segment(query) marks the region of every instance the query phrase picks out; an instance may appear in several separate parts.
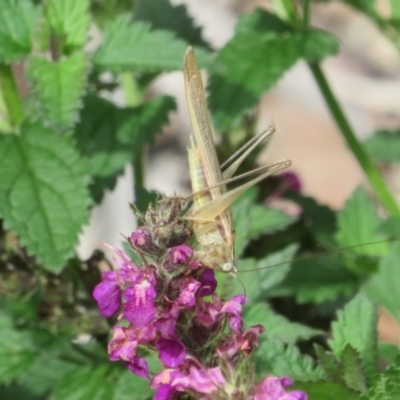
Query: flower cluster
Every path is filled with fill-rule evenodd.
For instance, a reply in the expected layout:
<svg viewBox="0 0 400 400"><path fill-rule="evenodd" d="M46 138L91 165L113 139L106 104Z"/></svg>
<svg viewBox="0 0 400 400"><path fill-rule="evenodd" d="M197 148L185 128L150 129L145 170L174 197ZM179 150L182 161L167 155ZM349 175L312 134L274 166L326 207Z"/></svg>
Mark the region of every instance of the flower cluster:
<svg viewBox="0 0 400 400"><path fill-rule="evenodd" d="M132 246L142 257L143 265L137 266L122 250L114 249L116 262L119 267L118 271L107 271L102 274L102 282L95 287L93 295L103 316L109 317L118 313L126 319L127 323L123 325L116 325L108 348L110 361L123 360L130 371L150 381L150 387L156 390L154 399L163 400L184 398L203 399L306 400L307 396L301 391L286 392L285 387L292 384L289 378L265 377L255 386L252 377L253 372L247 358L258 343L258 336L264 329L260 324L244 330L241 312L246 300L245 295L237 295L224 302L215 292L217 285L213 270L207 268L195 259L193 249L187 243L192 234L190 227L180 217L180 199L164 199L159 201L155 209L150 209L142 219L147 224L138 228L129 239ZM143 353L156 352L162 365L162 371L151 374Z"/></svg>

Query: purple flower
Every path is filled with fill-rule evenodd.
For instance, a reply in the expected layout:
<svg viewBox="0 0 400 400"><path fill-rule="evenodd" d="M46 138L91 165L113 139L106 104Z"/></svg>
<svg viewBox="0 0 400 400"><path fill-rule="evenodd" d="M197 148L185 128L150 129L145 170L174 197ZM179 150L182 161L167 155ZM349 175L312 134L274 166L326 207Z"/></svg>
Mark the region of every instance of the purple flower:
<svg viewBox="0 0 400 400"><path fill-rule="evenodd" d="M150 375L147 362L146 360L140 357L136 356L132 357L133 360L130 362L126 362L126 365L128 369L138 376L148 380L150 380Z"/></svg>
<svg viewBox="0 0 400 400"><path fill-rule="evenodd" d="M194 391L203 394L212 394L223 388L226 384L226 380L221 371L220 367L211 368L209 369L200 367L202 365L195 366L193 365L189 367L189 373L185 374L177 370L165 370L154 376L151 382L150 387L157 390L156 395L153 399L164 400L168 400L173 398L175 393L180 392L189 392ZM205 399L210 399L213 397L202 397Z"/></svg>
<svg viewBox="0 0 400 400"><path fill-rule="evenodd" d="M296 174L292 172L285 172L280 175L281 180L282 178L286 189L299 192L301 190L302 186L301 182L297 174Z"/></svg>
<svg viewBox="0 0 400 400"><path fill-rule="evenodd" d="M93 291L93 298L97 301L101 314L106 317L110 317L117 312L121 305L121 290L119 285L117 281L117 272L113 271L102 272L102 277L103 281L96 286Z"/></svg>
<svg viewBox="0 0 400 400"><path fill-rule="evenodd" d="M271 376L266 376L255 386L254 391L254 400L306 400L309 398L305 392L297 390L289 392L285 392L285 387L293 384L292 380L288 377L284 377L280 378Z"/></svg>
<svg viewBox="0 0 400 400"><path fill-rule="evenodd" d="M215 275L213 270L209 268L205 268L200 280L201 282L201 287L199 291L199 295L200 297L204 297L210 295L214 293L217 286L217 280L215 279Z"/></svg>
<svg viewBox="0 0 400 400"><path fill-rule="evenodd" d="M156 346L159 351L159 355L160 359L165 367L172 368L176 367L180 365L184 359L186 354L185 350L185 346L179 338L175 336L175 338L168 339L160 338L157 342Z"/></svg>
<svg viewBox="0 0 400 400"><path fill-rule="evenodd" d="M195 295L197 291L201 284L191 276L187 276L182 283L182 288L177 300L175 302L180 308L184 309L188 309L194 307L195 303Z"/></svg>
<svg viewBox="0 0 400 400"><path fill-rule="evenodd" d="M143 276L141 282L137 283L133 286L126 289L124 295L126 302L124 305L123 314L130 322L136 325L143 325L152 321L156 313L156 308L154 300L156 296L155 285L155 278L151 273L149 277Z"/></svg>

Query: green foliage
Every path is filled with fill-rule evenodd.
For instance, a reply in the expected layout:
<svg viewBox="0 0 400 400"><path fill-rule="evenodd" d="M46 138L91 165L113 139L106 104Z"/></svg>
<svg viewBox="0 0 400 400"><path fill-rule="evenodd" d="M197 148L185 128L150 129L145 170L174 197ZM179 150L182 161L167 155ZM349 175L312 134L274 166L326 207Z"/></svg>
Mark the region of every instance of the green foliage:
<svg viewBox="0 0 400 400"><path fill-rule="evenodd" d="M278 376L289 376L296 381L316 381L316 380L325 378L325 373L320 367L316 366L311 357L302 355L296 346L292 345L285 345L279 339L262 341L260 348L256 354L256 366L262 371L268 371L272 374Z"/></svg>
<svg viewBox="0 0 400 400"><path fill-rule="evenodd" d="M137 107L131 108L118 108L112 103L99 97L91 95L85 98L80 122L75 129L74 134L80 153L88 159L88 171L93 178L91 186L92 196L97 203L101 201L105 189L113 189L118 176L122 173L125 166L128 162L133 162L142 152L145 144L153 140L156 133L160 132L161 126L168 121L168 113L175 109L175 101L169 97L163 97L144 103Z"/></svg>
<svg viewBox="0 0 400 400"><path fill-rule="evenodd" d="M48 125L58 132L62 132L71 127L77 122L78 116L78 110L81 105L81 98L84 92L89 63L87 57L84 53L79 51L74 53L69 57L58 62L53 62L41 57L32 57L30 61L29 70L35 92L40 104L40 115L45 124Z"/></svg>
<svg viewBox="0 0 400 400"><path fill-rule="evenodd" d="M277 339L286 344L293 344L301 340L306 340L321 335L323 332L312 328L302 324L292 322L281 315L275 312L265 303L256 303L247 309L245 313L245 318L246 324L250 326L254 325L261 324L267 328L264 334L269 340Z"/></svg>
<svg viewBox="0 0 400 400"><path fill-rule="evenodd" d="M400 159L400 132L378 131L371 137L365 142L365 146L373 158L378 162L385 163L389 163L398 162Z"/></svg>
<svg viewBox="0 0 400 400"><path fill-rule="evenodd" d="M389 367L386 371L375 376L370 389L362 398L362 400L393 400L397 399L400 391L400 357L398 357L395 363Z"/></svg>
<svg viewBox="0 0 400 400"><path fill-rule="evenodd" d="M202 36L202 28L194 26L192 18L189 15L184 5L173 6L170 2L163 0L138 0L136 4L134 12L134 20L147 22L151 24L152 29L157 30L163 30L172 32L179 38L194 46L205 47L209 46Z"/></svg>
<svg viewBox="0 0 400 400"><path fill-rule="evenodd" d="M338 46L336 40L327 34L319 31L293 32L291 28L271 13L261 10L256 11L241 18L237 26L235 36L218 52L217 63L210 80L210 96L209 101L216 126L219 130L226 130L238 124L243 114L255 105L261 95L270 88L298 61L303 58L309 61L320 60L329 55L335 54ZM229 98L229 103L225 100Z"/></svg>
<svg viewBox="0 0 400 400"><path fill-rule="evenodd" d="M168 31L162 30L151 30L149 23L141 22L131 23L131 19L130 15L122 15L106 27L102 44L94 57L94 61L98 67L116 72L128 71L143 72L153 72L177 70L182 68L182 60L187 44L180 39L175 38L173 34ZM209 62L209 55L200 49L196 52L200 65Z"/></svg>
<svg viewBox="0 0 400 400"><path fill-rule="evenodd" d="M317 382L309 383L296 383L295 387L298 389L304 390L308 395L309 400L335 400L339 399L354 400L359 400L359 394L353 390L349 389L343 384L333 382L321 381Z"/></svg>
<svg viewBox="0 0 400 400"><path fill-rule="evenodd" d="M88 42L88 31L90 19L89 14L89 0L47 0L44 5L44 12L45 16L44 25L44 34L46 41L52 41L61 54L67 54L77 48L81 48Z"/></svg>
<svg viewBox="0 0 400 400"><path fill-rule="evenodd" d="M380 219L377 214L374 205L363 190L359 187L346 202L344 209L338 215L338 232L336 236L339 244L344 247L356 246L361 243L370 243L384 241L385 237L377 232L380 223ZM384 242L376 246L366 246L354 248L354 252L363 255L384 255L387 246Z"/></svg>
<svg viewBox="0 0 400 400"><path fill-rule="evenodd" d="M364 290L370 298L390 312L393 317L400 321L400 310L399 306L400 302L400 289L398 284L400 277L398 263L400 259L400 243L391 244L390 250L387 256L381 259L378 272L376 272L364 286Z"/></svg>
<svg viewBox="0 0 400 400"><path fill-rule="evenodd" d="M91 294L109 260L99 252L82 262L73 251L83 226L88 222L91 205L100 203L106 190L112 190L127 165L136 166L136 183L145 180L140 168L148 144L153 142L176 107L175 99L165 96L150 98L149 84L158 74L182 69L182 61L187 45L194 46L200 67L209 67L209 101L216 127L224 133L220 154L228 155L239 141L254 134L260 97L277 84L296 63L303 61L314 70L320 61L338 52L338 40L328 33L306 26L301 10L293 0L274 0L275 14L260 9L240 17L232 38L219 51L213 51L183 4L176 6L165 0L111 1L65 0L0 0L0 278L1 282L0 317L0 397L33 400L151 399L154 394L147 381L135 376L120 363L110 363L105 350L113 322L100 317ZM400 321L399 259L400 245L381 242L400 238L400 219L395 213L383 222L371 197L358 188L339 213L297 192L279 192L280 177L271 183L244 194L232 207L236 233L235 251L240 280L217 272L218 292L225 299L246 290L245 326L261 324L266 328L254 357L259 378L267 373L296 380L296 388L306 390L310 400L393 400L398 398L400 362L398 345L377 343L377 319L375 302ZM374 0L342 0L373 21L400 51L400 9L397 0L389 0L391 11L383 17ZM379 131L364 144L365 148L378 163L394 163L400 161L399 132ZM295 203L301 211L295 216L267 206L269 194ZM156 195L139 186L134 189L137 207L144 212ZM88 34L89 26L100 30L100 42L94 51ZM120 87L124 92L126 104L118 107L111 99ZM161 370L159 359L148 358L151 374ZM29 93L20 94L20 80L30 82ZM129 248L125 251L139 263L143 260ZM20 62L25 67L15 75L14 62ZM90 344L80 342L90 336ZM336 249L351 246L347 252ZM254 163L256 156L245 161ZM375 174L367 169L366 176Z"/></svg>
<svg viewBox="0 0 400 400"><path fill-rule="evenodd" d="M21 128L21 136L9 135L0 137L0 166L3 176L0 186L0 202L1 212L6 229L11 229L18 234L22 244L43 263L45 267L56 272L61 270L67 258L73 255L73 247L77 242L77 236L82 226L88 219L89 194L86 188L88 181L88 176L86 172L86 163L81 160L69 138L57 138L49 129L45 128L39 123L25 123Z"/></svg>
<svg viewBox="0 0 400 400"><path fill-rule="evenodd" d="M31 51L33 44L33 36L35 27L39 16L38 9L34 6L30 0L23 0L19 1L11 0L0 0L0 62L5 62L16 61L27 55Z"/></svg>
<svg viewBox="0 0 400 400"><path fill-rule="evenodd" d="M375 306L362 294L358 294L346 306L343 311L338 311L338 320L332 324L333 339L327 341L336 357L340 358L344 357L347 346L350 346L359 353L367 378L370 379L377 371L377 335L376 331L377 317L377 311ZM346 356L351 357L351 353Z"/></svg>

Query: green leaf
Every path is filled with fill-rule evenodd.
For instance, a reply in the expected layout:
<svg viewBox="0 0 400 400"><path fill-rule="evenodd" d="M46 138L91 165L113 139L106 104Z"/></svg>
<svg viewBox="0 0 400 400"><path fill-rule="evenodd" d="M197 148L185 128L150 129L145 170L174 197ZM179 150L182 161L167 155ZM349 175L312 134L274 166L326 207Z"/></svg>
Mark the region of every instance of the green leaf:
<svg viewBox="0 0 400 400"><path fill-rule="evenodd" d="M89 366L80 367L70 374L59 380L50 396L50 400L94 400L113 399L117 385L112 381L108 373L110 368L109 364L104 364L97 367Z"/></svg>
<svg viewBox="0 0 400 400"><path fill-rule="evenodd" d="M34 30L39 16L38 9L34 6L30 0L22 0L18 1L12 0L0 0L0 61L5 62L17 61L26 55L30 53L32 47Z"/></svg>
<svg viewBox="0 0 400 400"><path fill-rule="evenodd" d="M396 0L389 0L391 8L391 17L394 18L400 18L400 3Z"/></svg>
<svg viewBox="0 0 400 400"><path fill-rule="evenodd" d="M71 140L65 137L57 137L50 131L37 123L25 123L21 128L21 136L9 135L0 137L0 168L2 175L0 182L0 207L6 230L11 228L19 237L21 244L27 247L29 253L35 255L45 268L55 272L60 271L67 259L73 255L73 249L77 242L82 225L88 221L90 200L87 188L88 180L86 173L87 166L78 156Z"/></svg>
<svg viewBox="0 0 400 400"><path fill-rule="evenodd" d="M318 304L328 301L333 301L340 295L351 295L356 289L358 285L358 280L355 275L339 262L336 254L323 257L317 257L306 259L299 259L292 263L292 267L281 284L277 287L272 289L270 296L285 296L294 295L299 303L303 303L312 302Z"/></svg>
<svg viewBox="0 0 400 400"><path fill-rule="evenodd" d="M17 331L11 326L6 328L2 326L0 338L0 384L8 384L24 375L29 368L35 361L36 351L35 347L32 342L30 335L27 331Z"/></svg>
<svg viewBox="0 0 400 400"><path fill-rule="evenodd" d="M45 2L44 10L45 18L45 28L48 43L51 37L55 43L64 47L62 53L67 54L77 48L83 47L88 42L88 31L90 19L89 10L90 4L88 0L49 0Z"/></svg>
<svg viewBox="0 0 400 400"><path fill-rule="evenodd" d="M364 142L364 145L366 149L370 154L377 162L386 163L391 163L400 161L400 131L395 132L383 131L378 131L371 137Z"/></svg>
<svg viewBox="0 0 400 400"><path fill-rule="evenodd" d="M359 352L367 378L368 380L377 372L377 334L376 330L377 322L377 312L376 307L361 293L355 297L345 306L344 310L338 312L337 317L337 321L332 324L333 339L329 340L328 342L334 354L341 360L346 346L349 345Z"/></svg>
<svg viewBox="0 0 400 400"><path fill-rule="evenodd" d="M376 11L376 7L375 0L341 0L358 10L364 13L374 19L378 18L378 15Z"/></svg>
<svg viewBox="0 0 400 400"><path fill-rule="evenodd" d="M81 105L81 97L84 92L89 65L87 57L83 52L76 52L69 57L58 62L53 62L41 57L32 57L30 61L28 74L30 75L34 88L35 96L40 102L42 118L49 125L58 131L63 132L72 126L78 120L78 111Z"/></svg>
<svg viewBox="0 0 400 400"><path fill-rule="evenodd" d="M182 61L186 50L187 44L183 41L174 37L171 32L163 30L151 30L149 24L144 22L137 22L130 24L131 16L126 14L120 16L107 26L104 33L103 43L95 55L94 61L100 68L110 70L117 73L131 70L137 72L169 71L182 69L183 62ZM210 56L203 50L197 48L196 55L200 65L210 62Z"/></svg>
<svg viewBox="0 0 400 400"><path fill-rule="evenodd" d="M374 205L363 189L358 188L346 202L344 209L339 212L338 217L338 225L337 240L340 245L344 247L354 246L365 243L365 244L375 242L384 241L385 237L381 234L377 233L378 228L381 223ZM363 255L384 255L388 244L382 243L371 246L362 246L352 249L355 253Z"/></svg>
<svg viewBox="0 0 400 400"><path fill-rule="evenodd" d="M368 392L362 398L362 400L397 400L399 396L400 390L400 357L398 357L395 363L392 365L385 371L374 377L372 384Z"/></svg>
<svg viewBox="0 0 400 400"><path fill-rule="evenodd" d="M318 364L322 367L329 379L336 382L341 383L343 382L342 375L342 369L341 365L334 355L330 352L328 352L318 344L314 343L314 349L316 354L318 358Z"/></svg>
<svg viewBox="0 0 400 400"><path fill-rule="evenodd" d="M248 216L250 208L250 200L245 197L242 201L238 201L233 204L232 209L233 216L233 220L235 224L235 254L236 258L240 258L242 254L250 239L249 234L251 223Z"/></svg>
<svg viewBox="0 0 400 400"><path fill-rule="evenodd" d="M167 0L139 0L136 5L134 12L134 20L147 22L151 24L152 29L157 30L157 29L171 31L179 38L194 46L209 47L208 43L202 38L202 29L199 27L195 27L192 19L187 12L186 6L182 4L174 6Z"/></svg>
<svg viewBox="0 0 400 400"><path fill-rule="evenodd" d="M156 133L160 132L162 125L167 122L169 112L175 109L175 101L169 97L161 97L133 108L118 108L113 103L95 96L88 96L84 101L84 107L81 114L81 121L75 129L75 136L79 150L89 160L89 174L95 179L91 187L92 195L96 202L100 202L106 188L112 189L116 182L118 175L122 173L126 164L131 161L143 151L143 146L153 140Z"/></svg>
<svg viewBox="0 0 400 400"><path fill-rule="evenodd" d="M269 339L278 339L284 343L293 344L300 340L307 340L313 337L321 335L324 332L312 328L302 324L292 322L283 316L276 313L265 303L257 303L249 307L245 308L245 312L244 319L247 326L251 326L259 324L263 325L266 329L264 335Z"/></svg>
<svg viewBox="0 0 400 400"><path fill-rule="evenodd" d="M325 247L331 247L337 244L333 239L333 235L336 231L336 215L334 211L327 206L317 203L315 199L311 197L304 196L296 192L291 192L288 198L301 206L302 210L302 218L307 221L307 226L310 230L312 234L317 240L321 244Z"/></svg>
<svg viewBox="0 0 400 400"><path fill-rule="evenodd" d="M400 288L398 283L400 282L400 271L399 267L400 253L400 244L397 243L390 246L389 252L387 256L381 259L379 269L364 286L364 289L369 298L370 298L384 308L394 317L400 322Z"/></svg>
<svg viewBox="0 0 400 400"><path fill-rule="evenodd" d="M359 400L359 393L355 392L348 388L343 384L333 382L319 381L318 382L308 383L296 383L292 388L298 389L302 390L306 392L308 396L308 400Z"/></svg>
<svg viewBox="0 0 400 400"><path fill-rule="evenodd" d="M317 31L295 32L273 14L263 10L257 10L252 13L244 16L238 23L235 35L218 54L217 61L217 67L211 76L209 89L210 93L209 102L217 129L223 131L237 125L244 113L257 103L259 97L276 83L297 61L303 57L312 61L320 60L326 56L335 54L337 50L337 41L325 33Z"/></svg>
<svg viewBox="0 0 400 400"><path fill-rule="evenodd" d="M358 353L353 347L347 344L343 350L341 363L342 367L342 372L345 384L349 388L362 393L366 391L367 387L366 385L362 362Z"/></svg>
<svg viewBox="0 0 400 400"><path fill-rule="evenodd" d="M267 373L278 376L288 376L295 381L311 381L325 378L324 372L320 367L316 366L312 358L301 354L296 346L292 345L285 346L280 340L268 340L263 341L259 349L255 354L256 358L256 365L257 371L264 374Z"/></svg>
<svg viewBox="0 0 400 400"><path fill-rule="evenodd" d="M116 386L115 400L143 400L150 399L154 395L154 391L149 388L149 381L139 377L133 374L129 371L125 371L121 376Z"/></svg>
<svg viewBox="0 0 400 400"><path fill-rule="evenodd" d="M382 222L378 230L378 232L391 237L396 241L400 240L400 217L389 217L389 218Z"/></svg>
<svg viewBox="0 0 400 400"><path fill-rule="evenodd" d="M278 285L284 280L290 269L290 264L298 248L297 244L293 244L286 247L281 251L270 254L263 258L258 260L255 268L259 269L257 279L260 283L260 287L266 297L269 296L269 291L273 288Z"/></svg>
<svg viewBox="0 0 400 400"><path fill-rule="evenodd" d="M296 221L296 217L291 216L280 210L266 207L261 205L253 205L250 209L250 213L248 217L250 220L251 226L249 234L249 239L254 239L262 235L267 233L271 233L285 228L289 225Z"/></svg>
<svg viewBox="0 0 400 400"><path fill-rule="evenodd" d="M390 363L394 363L397 358L400 354L400 350L399 347L391 343L384 343L380 342L382 343L378 343L378 349L379 357L380 361L382 359L386 362L392 364Z"/></svg>

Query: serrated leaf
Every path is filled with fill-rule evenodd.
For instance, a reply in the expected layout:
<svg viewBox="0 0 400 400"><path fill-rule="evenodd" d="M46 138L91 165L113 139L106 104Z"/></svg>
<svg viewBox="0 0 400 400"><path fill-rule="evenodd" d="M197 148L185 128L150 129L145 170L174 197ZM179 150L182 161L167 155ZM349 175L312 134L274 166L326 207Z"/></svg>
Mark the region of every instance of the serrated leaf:
<svg viewBox="0 0 400 400"><path fill-rule="evenodd" d="M122 173L124 168L127 163L134 160L137 155L141 154L144 145L152 141L156 133L160 132L162 125L167 122L169 112L175 109L175 101L169 97L161 97L150 101L134 108L118 108L113 103L95 96L88 96L84 101L84 107L81 114L81 120L75 130L75 136L79 150L88 159L90 175L95 178L90 190L96 202L100 201L106 189L113 189L118 175Z"/></svg>
<svg viewBox="0 0 400 400"><path fill-rule="evenodd" d="M339 262L336 253L329 256L304 259L299 259L292 263L292 267L282 283L277 287L272 289L270 295L273 296L285 296L294 295L299 303L305 303L310 302L318 304L329 301L335 300L339 295L351 295L355 291L359 284L358 279L355 275Z"/></svg>
<svg viewBox="0 0 400 400"><path fill-rule="evenodd" d="M152 29L158 30L156 29L171 31L179 38L184 40L193 46L209 47L208 43L202 38L202 29L199 27L195 27L192 19L187 12L187 8L184 4L176 5L172 5L169 0L139 0L135 6L134 15L134 20L147 22L151 24Z"/></svg>
<svg viewBox="0 0 400 400"><path fill-rule="evenodd" d="M53 132L45 128L39 123L25 123L21 128L21 136L5 135L0 136L0 168L2 175L0 182L0 208L6 229L10 229L18 235L22 245L26 246L30 254L34 254L46 269L56 272L60 271L66 261L73 253L73 249L77 242L79 233L83 224L87 223L89 215L88 208L90 202L89 193L87 189L88 177L86 173L86 164L79 157L70 139L63 137L56 137Z"/></svg>
<svg viewBox="0 0 400 400"><path fill-rule="evenodd" d="M18 1L12 0L0 0L0 61L7 62L16 61L30 53L32 47L34 30L39 16L38 9L34 6L30 0L22 0Z"/></svg>
<svg viewBox="0 0 400 400"><path fill-rule="evenodd" d="M250 209L249 215L251 226L249 234L249 239L254 239L263 234L270 233L286 228L289 225L296 221L296 217L289 215L282 211L277 209L269 208L259 205L253 205Z"/></svg>
<svg viewBox="0 0 400 400"><path fill-rule="evenodd" d="M244 319L247 326L259 324L263 325L265 329L264 335L269 339L278 339L284 343L289 344L293 344L300 340L307 340L316 336L320 336L324 332L312 328L302 324L296 323L290 321L282 315L280 315L275 312L265 303L257 303L245 309Z"/></svg>
<svg viewBox="0 0 400 400"><path fill-rule="evenodd" d="M344 247L355 246L361 243L369 243L383 241L386 239L382 234L376 233L381 223L373 203L362 188L358 188L346 202L344 209L339 212L338 217L338 225L337 240L340 245ZM387 248L386 242L381 244L372 246L363 246L354 248L353 251L358 254L365 255L384 255Z"/></svg>
<svg viewBox="0 0 400 400"><path fill-rule="evenodd" d="M301 354L297 347L293 345L285 346L280 340L267 340L262 342L259 350L255 353L256 357L256 365L257 371L263 374L268 373L277 376L289 376L295 381L312 381L325 378L324 372L320 367L316 366L311 357Z"/></svg>
<svg viewBox="0 0 400 400"><path fill-rule="evenodd" d="M327 351L318 344L314 343L314 349L317 356L319 365L322 367L329 379L335 382L341 383L343 381L342 376L342 372L341 365L332 353Z"/></svg>
<svg viewBox="0 0 400 400"><path fill-rule="evenodd" d="M373 380L372 384L369 390L362 398L362 400L397 400L400 392L400 357L398 357L395 363L389 367L386 371L375 376Z"/></svg>
<svg viewBox="0 0 400 400"><path fill-rule="evenodd" d="M186 50L187 44L183 40L175 38L171 32L163 30L150 30L150 24L143 22L139 22L131 23L131 19L130 15L125 14L116 19L106 27L102 44L95 55L94 62L102 69L110 70L117 73L125 71L146 72L169 71L182 69L182 60ZM210 56L203 49L196 49L196 56L200 65L203 65L210 62Z"/></svg>
<svg viewBox="0 0 400 400"><path fill-rule="evenodd" d="M83 47L88 40L88 31L90 19L89 10L90 5L88 0L47 0L44 5L45 23L45 31L46 29L49 42L52 36L55 43L61 45L63 54L67 54L77 48Z"/></svg>
<svg viewBox="0 0 400 400"><path fill-rule="evenodd" d="M144 400L152 398L154 391L149 388L149 381L139 377L133 374L129 371L125 371L121 376L116 386L116 391L115 395L114 400Z"/></svg>
<svg viewBox="0 0 400 400"><path fill-rule="evenodd" d="M210 93L209 102L217 129L223 131L237 125L244 113L257 102L260 96L270 88L299 60L303 57L312 61L321 59L328 55L334 55L337 50L337 41L327 34L319 31L295 32L288 26L271 13L260 9L243 17L239 22L234 36L217 55L217 68L211 76L209 88Z"/></svg>
<svg viewBox="0 0 400 400"><path fill-rule="evenodd" d="M76 52L69 57L58 62L53 62L41 57L32 57L30 61L28 74L30 75L35 91L35 96L40 102L42 117L44 122L59 132L63 132L72 126L78 120L78 111L81 105L81 97L85 89L86 79L89 67L89 62L87 56L82 52Z"/></svg>
<svg viewBox="0 0 400 400"><path fill-rule="evenodd" d="M337 399L346 400L359 400L359 393L355 392L348 388L343 384L333 382L321 381L310 383L300 383L296 382L292 388L298 389L302 390L306 392L308 396L308 400L339 400Z"/></svg>
<svg viewBox="0 0 400 400"><path fill-rule="evenodd" d="M376 308L364 295L360 293L349 302L342 311L339 311L337 315L337 321L332 323L332 327L333 339L329 340L328 343L336 357L341 358L347 345L349 345L359 352L367 378L368 380L377 372L377 312Z"/></svg>
<svg viewBox="0 0 400 400"><path fill-rule="evenodd" d="M391 163L400 161L400 132L378 131L371 137L364 142L364 145L366 149L370 154L377 162L386 163Z"/></svg>
<svg viewBox="0 0 400 400"><path fill-rule="evenodd" d="M341 360L343 379L347 387L356 391L363 393L365 392L367 388L365 380L365 375L363 369L362 361L359 355L355 349L351 345L347 344L344 349L342 355L342 360Z"/></svg>
<svg viewBox="0 0 400 400"><path fill-rule="evenodd" d="M104 364L95 368L92 366L85 366L77 368L75 371L58 381L53 391L50 396L50 400L94 400L113 399L115 394L116 386L115 384L109 376L108 372L110 368L108 364Z"/></svg>
<svg viewBox="0 0 400 400"><path fill-rule="evenodd" d="M368 297L383 307L394 317L400 322L400 310L399 306L400 302L400 288L398 284L400 281L400 271L399 267L400 253L400 243L391 244L388 255L380 260L379 269L364 286L364 289Z"/></svg>

